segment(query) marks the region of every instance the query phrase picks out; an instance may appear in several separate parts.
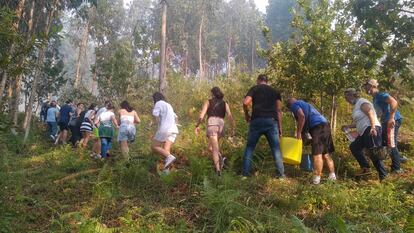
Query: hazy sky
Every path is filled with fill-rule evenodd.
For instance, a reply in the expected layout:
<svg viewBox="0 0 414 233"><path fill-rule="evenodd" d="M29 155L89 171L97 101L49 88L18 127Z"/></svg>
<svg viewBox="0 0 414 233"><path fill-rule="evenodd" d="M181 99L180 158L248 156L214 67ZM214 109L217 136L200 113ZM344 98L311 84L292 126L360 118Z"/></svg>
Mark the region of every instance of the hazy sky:
<svg viewBox="0 0 414 233"><path fill-rule="evenodd" d="M266 11L266 7L268 4L268 0L255 0L255 2L260 11L262 11L264 14Z"/></svg>
<svg viewBox="0 0 414 233"><path fill-rule="evenodd" d="M259 10L264 13L266 12L266 7L268 4L268 0L254 0ZM126 4L132 1L130 0L124 0L124 4Z"/></svg>

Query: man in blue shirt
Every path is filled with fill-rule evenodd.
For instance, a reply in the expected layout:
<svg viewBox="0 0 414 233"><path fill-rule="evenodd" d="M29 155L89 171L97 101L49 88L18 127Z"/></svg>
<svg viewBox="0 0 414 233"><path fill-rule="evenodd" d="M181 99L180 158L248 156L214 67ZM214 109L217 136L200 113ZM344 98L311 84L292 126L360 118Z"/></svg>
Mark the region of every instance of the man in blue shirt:
<svg viewBox="0 0 414 233"><path fill-rule="evenodd" d="M364 84L364 88L367 93L373 97L373 103L378 116L380 117L382 128L384 145L391 148L391 154L392 164L391 168L393 173L401 173L400 162L405 162L407 158L401 158L399 153L397 144L398 142L398 134L402 121L402 117L398 109L398 103L395 98L388 93L384 92L380 92L378 88L379 84L377 80L371 79Z"/></svg>
<svg viewBox="0 0 414 233"><path fill-rule="evenodd" d="M68 100L64 106L63 105L59 112L59 121L58 123L60 131L59 136L58 136L61 142L64 144L67 142L67 135L69 130L69 126L68 125L71 118L71 117L74 113L73 103L72 100Z"/></svg>
<svg viewBox="0 0 414 233"><path fill-rule="evenodd" d="M329 171L329 180L336 180L334 163L330 155L335 151L332 137L330 127L326 118L319 113L312 105L302 100L298 100L294 98L289 98L287 101L288 108L293 114L297 122L296 133L296 139L302 139L304 133L309 133L312 137L311 141L314 169L315 175L313 179L313 184L318 184L320 183L323 167L323 160L326 161Z"/></svg>

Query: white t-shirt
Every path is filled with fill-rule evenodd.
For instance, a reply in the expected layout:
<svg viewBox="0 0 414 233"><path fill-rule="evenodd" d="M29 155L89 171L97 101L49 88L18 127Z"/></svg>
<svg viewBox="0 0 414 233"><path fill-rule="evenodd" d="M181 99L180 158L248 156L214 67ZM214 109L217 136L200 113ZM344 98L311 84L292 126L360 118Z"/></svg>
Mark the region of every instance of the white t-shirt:
<svg viewBox="0 0 414 233"><path fill-rule="evenodd" d="M178 128L176 124L176 119L177 115L175 114L173 109L171 105L163 100L159 100L155 105L152 113L154 117L159 117L159 121L158 128L157 132L164 133L173 133L178 134Z"/></svg>
<svg viewBox="0 0 414 233"><path fill-rule="evenodd" d="M99 116L99 120L100 122L111 121L111 117L116 115L111 111L107 111L102 113Z"/></svg>
<svg viewBox="0 0 414 233"><path fill-rule="evenodd" d="M102 113L107 112L107 108L105 107L100 108L97 112L96 115L97 119Z"/></svg>
<svg viewBox="0 0 414 233"><path fill-rule="evenodd" d="M353 121L356 125L356 128L359 135L363 135L365 130L369 127L371 126L370 120L368 116L361 110L361 106L364 104L369 104L371 107L374 113L375 123L376 126L381 126L380 122L379 121L375 110L371 102L366 99L362 98L359 98L356 103L354 107L352 115Z"/></svg>
<svg viewBox="0 0 414 233"><path fill-rule="evenodd" d="M85 114L84 119L89 118L90 118L90 117L94 112L94 110L88 110Z"/></svg>

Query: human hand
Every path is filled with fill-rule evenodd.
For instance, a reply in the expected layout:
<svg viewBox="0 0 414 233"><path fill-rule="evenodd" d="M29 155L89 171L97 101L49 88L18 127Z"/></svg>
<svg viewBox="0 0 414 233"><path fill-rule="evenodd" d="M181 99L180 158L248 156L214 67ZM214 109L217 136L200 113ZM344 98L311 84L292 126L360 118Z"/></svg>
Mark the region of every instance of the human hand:
<svg viewBox="0 0 414 233"><path fill-rule="evenodd" d="M393 118L389 120L387 124L387 126L389 129L393 129L395 126L395 119Z"/></svg>
<svg viewBox="0 0 414 233"><path fill-rule="evenodd" d="M378 134L376 128L374 127L372 127L370 131L370 135L376 137L377 137Z"/></svg>
<svg viewBox="0 0 414 233"><path fill-rule="evenodd" d="M200 133L200 128L198 127L196 127L195 130L196 135L199 135Z"/></svg>
<svg viewBox="0 0 414 233"><path fill-rule="evenodd" d="M300 133L296 133L296 137L298 140L302 140L302 134Z"/></svg>
<svg viewBox="0 0 414 233"><path fill-rule="evenodd" d="M250 123L251 120L251 116L247 114L246 113L245 118L246 122L249 123Z"/></svg>

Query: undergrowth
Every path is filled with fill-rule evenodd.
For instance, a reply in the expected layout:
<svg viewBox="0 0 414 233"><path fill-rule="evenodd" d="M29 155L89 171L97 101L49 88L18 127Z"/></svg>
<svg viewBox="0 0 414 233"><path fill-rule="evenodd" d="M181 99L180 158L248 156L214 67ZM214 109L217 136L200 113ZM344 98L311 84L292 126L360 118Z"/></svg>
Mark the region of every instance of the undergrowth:
<svg viewBox="0 0 414 233"><path fill-rule="evenodd" d="M392 176L383 183L377 182L375 175L367 180L355 181L352 176L358 169L356 161L350 156L345 139L338 131L336 137L336 152L334 158L340 180L335 183L324 182L319 187L309 184L310 174L302 171L296 167L286 166L289 179L283 181L274 178L275 168L266 141L261 139L255 154L253 170L255 175L248 179L243 179L240 175L245 138L248 127L243 121L240 101L253 80L246 76L239 82L224 80L215 83L224 89L226 96L235 116L237 125L236 138L222 140L222 150L228 160L222 177L216 177L206 144L208 139L203 135L194 135L194 125L203 102L207 97L210 84L196 85L182 79L170 80L170 90L177 90L175 95L168 95L180 118L180 134L172 152L178 157L175 167L168 176L161 172L161 162L159 157L151 153L149 146L154 127L151 123L149 106L138 110L143 122L138 128L138 140L131 146L130 159L124 162L115 158L105 162L90 159L87 150L74 149L69 146L53 146L44 138L45 130L41 124L36 124L28 144L22 145L20 136L15 136L9 132L10 122L0 121L0 232L208 232L409 232L414 229L414 196L412 148L402 152L412 160L409 164L405 164L406 173L400 176ZM291 116L284 114L284 132L289 136L293 124ZM349 114L347 107L341 107L339 116ZM112 154L119 155L119 149L116 143ZM413 130L408 123L406 131ZM133 105L141 106L138 101Z"/></svg>

